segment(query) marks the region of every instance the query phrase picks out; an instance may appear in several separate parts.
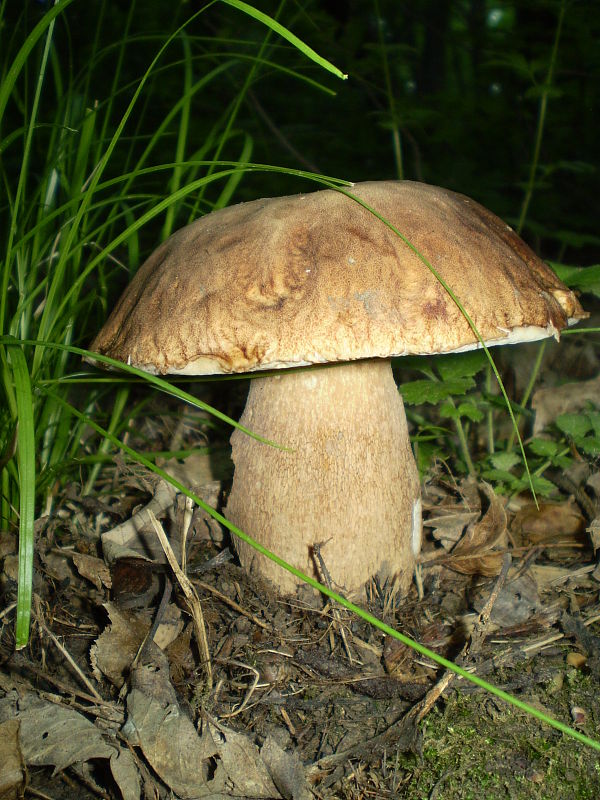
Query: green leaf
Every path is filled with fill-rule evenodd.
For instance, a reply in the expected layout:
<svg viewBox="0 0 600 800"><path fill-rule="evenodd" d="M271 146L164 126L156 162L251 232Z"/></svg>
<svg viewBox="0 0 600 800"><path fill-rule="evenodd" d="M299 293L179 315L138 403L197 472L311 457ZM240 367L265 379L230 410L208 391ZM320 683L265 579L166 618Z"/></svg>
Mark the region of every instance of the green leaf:
<svg viewBox="0 0 600 800"><path fill-rule="evenodd" d="M563 95L563 91L558 88L543 84L530 87L523 95L528 99L540 99L544 97L551 98L558 98Z"/></svg>
<svg viewBox="0 0 600 800"><path fill-rule="evenodd" d="M584 450L588 455L596 456L600 455L600 438L592 436L588 436L590 437L585 437L577 441L577 446Z"/></svg>
<svg viewBox="0 0 600 800"><path fill-rule="evenodd" d="M489 469L483 471L482 476L485 480L496 483L498 482L507 484L512 489L516 489L520 481L511 473L505 470L497 469Z"/></svg>
<svg viewBox="0 0 600 800"><path fill-rule="evenodd" d="M556 425L562 432L576 441L584 437L592 428L592 424L585 414L566 413L558 416L556 420Z"/></svg>
<svg viewBox="0 0 600 800"><path fill-rule="evenodd" d="M533 475L532 478L534 489L537 495L548 496L556 491L556 486L551 482L541 476ZM523 489L528 488L529 484L527 480L523 480Z"/></svg>
<svg viewBox="0 0 600 800"><path fill-rule="evenodd" d="M424 476L429 472L433 460L438 457L443 457L444 453L443 448L435 442L424 441L419 443L415 450L415 454L419 473Z"/></svg>
<svg viewBox="0 0 600 800"><path fill-rule="evenodd" d="M530 441L528 444L529 449L535 454L547 458L553 458L558 452L560 448L559 444L552 440L537 438Z"/></svg>
<svg viewBox="0 0 600 800"><path fill-rule="evenodd" d="M584 267L569 266L555 262L548 262L552 269L557 275L568 287L580 289L580 290L600 297L600 264Z"/></svg>
<svg viewBox="0 0 600 800"><path fill-rule="evenodd" d="M460 378L460 379L437 382L424 379L401 384L400 390L403 398L406 403L410 405L416 405L424 403L429 403L435 405L449 397L457 395L463 395L476 384L471 378Z"/></svg>
<svg viewBox="0 0 600 800"><path fill-rule="evenodd" d="M484 412L472 402L462 402L458 407L459 416L467 418L474 422L480 422L484 417Z"/></svg>
<svg viewBox="0 0 600 800"><path fill-rule="evenodd" d="M66 9L75 0L62 0L61 2L57 2L40 20L28 36L17 54L14 58L8 71L3 77L0 83L0 121L1 123L6 105L13 91L17 79L26 62L32 51L49 26L53 23L54 19Z"/></svg>
<svg viewBox="0 0 600 800"><path fill-rule="evenodd" d="M472 402L465 402L455 406L452 401L445 402L440 409L440 417L457 420L465 417L475 422L478 422L482 420L484 416L483 412Z"/></svg>
<svg viewBox="0 0 600 800"><path fill-rule="evenodd" d="M565 470L570 467L573 463L573 458L566 455L561 455L551 460L552 464L562 470Z"/></svg>
<svg viewBox="0 0 600 800"><path fill-rule="evenodd" d="M345 80L348 76L340 71L339 69L318 54L286 28L271 17L248 4L239 0L220 0L224 3L242 11L268 27L299 50L307 57L326 70L332 73L338 77Z"/></svg>
<svg viewBox="0 0 600 800"><path fill-rule="evenodd" d="M521 462L521 455L514 452L499 452L491 455L490 458L490 462L494 468L501 470L508 471Z"/></svg>
<svg viewBox="0 0 600 800"><path fill-rule="evenodd" d="M455 354L450 354L438 357L435 361L435 367L443 381L467 377L472 377L483 369L488 362L487 358L483 350L473 350L465 353Z"/></svg>
<svg viewBox="0 0 600 800"><path fill-rule="evenodd" d="M587 416L591 424L594 436L600 437L600 411L588 411Z"/></svg>

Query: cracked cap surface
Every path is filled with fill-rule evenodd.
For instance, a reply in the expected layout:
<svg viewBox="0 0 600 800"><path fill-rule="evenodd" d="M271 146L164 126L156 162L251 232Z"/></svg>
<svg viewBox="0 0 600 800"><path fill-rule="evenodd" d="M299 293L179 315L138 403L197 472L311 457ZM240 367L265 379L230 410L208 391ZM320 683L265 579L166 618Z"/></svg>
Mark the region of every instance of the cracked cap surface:
<svg viewBox="0 0 600 800"><path fill-rule="evenodd" d="M154 373L204 374L242 372L366 358L452 352L478 347L478 339L453 299L414 251L382 222L354 200L332 189L312 193L246 202L207 215L169 237L142 265L89 349ZM576 297L505 223L476 202L460 194L418 182L383 182L359 183L347 190L375 209L402 233L449 285L488 345L534 340L557 334L561 329L586 316Z"/></svg>

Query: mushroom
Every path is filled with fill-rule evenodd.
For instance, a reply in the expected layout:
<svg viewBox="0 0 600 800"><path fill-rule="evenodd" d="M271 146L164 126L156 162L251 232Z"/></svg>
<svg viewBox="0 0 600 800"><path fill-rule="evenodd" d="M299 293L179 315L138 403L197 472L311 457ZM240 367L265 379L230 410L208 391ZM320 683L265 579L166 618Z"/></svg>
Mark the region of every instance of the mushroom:
<svg viewBox="0 0 600 800"><path fill-rule="evenodd" d="M392 356L460 352L481 346L479 340L452 298L414 250L366 208L339 191L328 190L249 202L210 213L168 238L138 271L90 348L152 373L184 375L254 372L241 424L282 448L272 447L236 430L231 437L234 478L225 513L230 521L303 572L323 577L323 563L333 584L355 595L374 574L407 592L421 544L421 506L418 474L411 450L403 404L392 375ZM357 183L350 192L388 219L436 269L460 300L487 346L557 337L560 329L586 316L574 295L506 224L472 199L434 186L406 181ZM247 570L271 580L283 593L292 592L301 581L241 541L235 541L240 561Z"/></svg>

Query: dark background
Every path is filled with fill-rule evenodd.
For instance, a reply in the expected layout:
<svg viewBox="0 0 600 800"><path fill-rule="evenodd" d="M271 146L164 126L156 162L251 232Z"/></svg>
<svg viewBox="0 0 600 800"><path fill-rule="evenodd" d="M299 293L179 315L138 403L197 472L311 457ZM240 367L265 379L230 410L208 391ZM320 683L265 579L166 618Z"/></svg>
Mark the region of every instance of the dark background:
<svg viewBox="0 0 600 800"><path fill-rule="evenodd" d="M224 159L238 159L244 135L252 137L252 161L317 171L353 181L402 177L439 184L471 195L516 226L534 153L538 116L559 19L563 19L533 195L522 234L542 256L574 265L598 262L597 196L600 5L596 2L555 2L551 0L406 0L313 0L278 2L262 0L255 5L275 18L350 76L345 83L325 72L272 32L265 43L268 29L235 9L217 2L185 29L193 57L194 80L226 59L232 62L219 78L195 96L185 155L190 158L212 135L222 130L237 99L242 98L233 127L236 132L219 155ZM125 110L137 83L168 34L203 6L199 3L156 0L113 2L75 2L57 22L55 55L84 95L103 105L112 94L114 120ZM117 174L143 146L175 101L183 83L182 40L175 40L159 61L106 173ZM246 175L230 202L261 196L298 192L308 186L286 175ZM34 2L12 4L16 37L32 26L51 5ZM267 63L258 67L246 92L242 91L254 58L263 45L263 58L335 89L334 98ZM128 39L118 87L113 86L119 41ZM397 126L402 150L402 173L395 159L392 129ZM157 244L159 223L144 233L149 250ZM178 211L176 226L187 223L192 201ZM164 161L172 160L179 117L172 124L173 148L165 148ZM137 182L167 194L155 177ZM52 104L52 93L45 93L41 105ZM204 157L214 157L215 148L210 146ZM37 147L43 149L43 136L37 136Z"/></svg>

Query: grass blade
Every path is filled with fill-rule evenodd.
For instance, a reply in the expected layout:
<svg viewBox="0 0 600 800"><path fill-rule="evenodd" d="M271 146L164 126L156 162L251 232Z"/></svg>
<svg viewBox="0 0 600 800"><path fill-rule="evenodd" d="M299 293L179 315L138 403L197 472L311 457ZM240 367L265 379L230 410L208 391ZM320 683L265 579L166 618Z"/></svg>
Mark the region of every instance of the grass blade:
<svg viewBox="0 0 600 800"><path fill-rule="evenodd" d="M330 62L320 56L311 48L282 25L271 17L241 0L221 0L222 2L235 8L245 13L268 27L295 47L308 58L324 69L332 73L343 80L346 80L348 76L342 72Z"/></svg>
<svg viewBox="0 0 600 800"><path fill-rule="evenodd" d="M17 409L18 426L17 433L17 457L19 484L19 556L16 634L16 648L20 649L26 646L29 636L32 589L34 538L36 475L33 410L30 378L27 363L21 346L16 339L8 344L8 359L12 369Z"/></svg>
<svg viewBox="0 0 600 800"><path fill-rule="evenodd" d="M13 60L10 68L0 84L0 124L1 124L5 108L14 88L15 83L17 79L38 41L57 16L63 12L74 0L59 0L44 16L31 32Z"/></svg>

